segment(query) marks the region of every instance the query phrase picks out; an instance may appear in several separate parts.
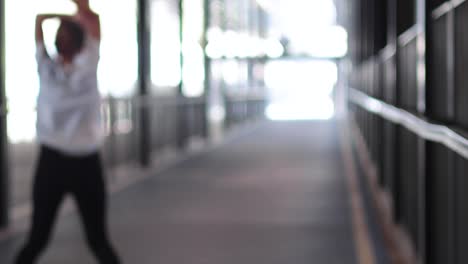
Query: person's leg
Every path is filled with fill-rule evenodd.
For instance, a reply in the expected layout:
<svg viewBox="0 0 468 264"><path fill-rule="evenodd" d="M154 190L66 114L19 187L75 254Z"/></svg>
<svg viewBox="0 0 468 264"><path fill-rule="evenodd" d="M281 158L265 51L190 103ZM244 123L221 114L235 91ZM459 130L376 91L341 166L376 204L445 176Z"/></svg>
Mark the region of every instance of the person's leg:
<svg viewBox="0 0 468 264"><path fill-rule="evenodd" d="M98 260L102 264L118 264L119 260L108 239L106 213L106 197L103 171L100 159L98 154L94 154L86 157L77 159L76 165L77 165L76 175L74 175L71 191L77 203L84 227L88 245Z"/></svg>
<svg viewBox="0 0 468 264"><path fill-rule="evenodd" d="M49 149L42 147L36 171L33 188L33 210L31 230L26 244L17 256L15 264L30 264L35 263L38 257L47 245L49 240L51 231L54 224L59 206L64 196L65 192L60 176L56 164L61 162L57 159L58 155Z"/></svg>

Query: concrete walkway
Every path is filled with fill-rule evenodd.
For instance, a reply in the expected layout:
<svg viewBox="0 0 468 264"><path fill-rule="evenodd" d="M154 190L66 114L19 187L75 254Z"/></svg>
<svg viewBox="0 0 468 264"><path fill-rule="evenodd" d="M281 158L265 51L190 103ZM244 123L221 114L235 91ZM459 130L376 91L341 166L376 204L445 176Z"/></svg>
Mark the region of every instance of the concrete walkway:
<svg viewBox="0 0 468 264"><path fill-rule="evenodd" d="M133 264L320 264L356 264L355 248L352 230L351 215L337 128L333 121L313 122L298 122L266 123L210 152L199 155L180 163L175 167L153 176L111 196L110 217L112 238L124 263ZM52 242L39 263L56 264L77 264L96 263L85 246L79 220L73 213L59 219ZM0 264L8 264L24 237L20 236L0 243Z"/></svg>

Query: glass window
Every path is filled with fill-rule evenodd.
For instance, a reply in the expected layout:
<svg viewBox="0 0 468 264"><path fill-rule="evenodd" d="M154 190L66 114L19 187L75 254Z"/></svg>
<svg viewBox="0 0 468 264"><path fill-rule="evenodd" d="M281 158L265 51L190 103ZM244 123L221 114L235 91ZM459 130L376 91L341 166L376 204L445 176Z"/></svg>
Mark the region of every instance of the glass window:
<svg viewBox="0 0 468 264"><path fill-rule="evenodd" d="M91 3L96 11L100 14L102 31L101 52L101 56L98 75L99 81L99 86L102 94L108 94L117 97L128 97L132 95L136 92L136 84L138 77L138 54L137 31L137 1L112 1L92 0Z"/></svg>
<svg viewBox="0 0 468 264"><path fill-rule="evenodd" d="M173 90L174 87L178 86L181 80L180 57L180 51L179 20L177 9L174 4L168 1L159 0L152 3L151 14L152 20L151 25L152 29L151 38L151 50L152 54L151 65L151 77L153 84L157 87L157 91L165 90L166 89Z"/></svg>
<svg viewBox="0 0 468 264"><path fill-rule="evenodd" d="M183 29L184 33L183 38L183 54L184 58L183 73L183 94L190 97L201 96L204 91L204 56L203 49L201 44L203 31L203 0L192 0L190 1L184 1L184 8Z"/></svg>

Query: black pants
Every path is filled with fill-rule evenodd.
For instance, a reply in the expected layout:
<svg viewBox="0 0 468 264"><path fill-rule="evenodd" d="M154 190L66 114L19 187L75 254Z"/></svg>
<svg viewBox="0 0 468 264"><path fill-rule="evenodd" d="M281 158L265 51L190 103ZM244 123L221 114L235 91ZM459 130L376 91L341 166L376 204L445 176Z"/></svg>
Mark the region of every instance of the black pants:
<svg viewBox="0 0 468 264"><path fill-rule="evenodd" d="M33 189L33 208L32 225L27 243L20 252L16 260L15 264L30 264L35 263L42 252L47 246L56 218L59 207L66 194L71 194L75 200L84 226L87 242L89 247L101 264L112 264L119 263L118 259L108 240L106 220L106 199L102 165L98 153L85 156L69 156L48 147L42 146L36 172Z"/></svg>

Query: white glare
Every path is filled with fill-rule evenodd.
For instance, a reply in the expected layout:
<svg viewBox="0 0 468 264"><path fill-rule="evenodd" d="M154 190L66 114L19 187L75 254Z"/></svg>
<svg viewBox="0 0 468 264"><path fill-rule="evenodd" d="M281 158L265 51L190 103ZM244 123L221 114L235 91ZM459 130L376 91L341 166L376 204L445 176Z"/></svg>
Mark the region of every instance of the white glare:
<svg viewBox="0 0 468 264"><path fill-rule="evenodd" d="M223 63L222 68L222 72L224 81L229 85L233 85L237 84L240 80L240 73L239 64L240 63L235 60L228 60Z"/></svg>
<svg viewBox="0 0 468 264"><path fill-rule="evenodd" d="M308 102L302 102L298 104L298 102L291 102L279 104L270 104L267 108L266 113L267 117L271 120L326 120L331 119L334 115L334 104L331 98L324 97L319 100L312 100Z"/></svg>
<svg viewBox="0 0 468 264"><path fill-rule="evenodd" d="M180 49L181 47L179 33L179 19L175 13L171 11L171 7L167 2L161 1L155 1L152 5L152 27L153 29L151 43L151 78L154 84L160 88L165 87L173 87L178 85L181 80L180 57Z"/></svg>
<svg viewBox="0 0 468 264"><path fill-rule="evenodd" d="M226 112L225 111L224 107L220 105L213 105L215 106L211 106L209 110L209 118L210 120L215 122L219 122L225 119Z"/></svg>
<svg viewBox="0 0 468 264"><path fill-rule="evenodd" d="M208 43L206 48L206 52L209 57L213 59L218 59L224 57L231 59L236 58L258 57L266 55L271 58L276 58L281 57L284 53L284 48L278 39L273 37L267 38L261 38L256 36L252 36L245 32L239 32L231 30L228 30L224 32L220 29L215 27L208 30Z"/></svg>
<svg viewBox="0 0 468 264"><path fill-rule="evenodd" d="M270 39L265 41L265 48L267 56L271 58L278 58L282 56L284 52L284 49L282 45L278 40L274 39Z"/></svg>
<svg viewBox="0 0 468 264"><path fill-rule="evenodd" d="M337 67L335 63L328 61L299 61L295 60L287 61L281 60L268 63L265 68L265 81L269 90L271 102L266 111L267 117L273 120L298 120L311 119L316 120L331 119L334 115L334 104L331 96L334 87L337 81Z"/></svg>
<svg viewBox="0 0 468 264"><path fill-rule="evenodd" d="M345 56L348 50L347 43L347 32L341 27L336 25L336 7L333 0L290 0L286 1L264 0L261 2L267 2L274 7L271 34L277 37L283 37L289 41L288 50L291 54L303 54L321 58L339 58Z"/></svg>
<svg viewBox="0 0 468 264"><path fill-rule="evenodd" d="M348 49L347 42L348 42L347 37L348 38L346 30L340 26L329 26L327 27L319 28L312 30L306 35L300 41L292 43L292 47L294 52L301 53L305 53L315 57L319 57L338 58L342 57L346 55Z"/></svg>
<svg viewBox="0 0 468 264"><path fill-rule="evenodd" d="M25 142L30 142L35 139L36 133L36 112L32 109L13 109L9 111L7 118L8 125L7 130L9 141L14 144Z"/></svg>

